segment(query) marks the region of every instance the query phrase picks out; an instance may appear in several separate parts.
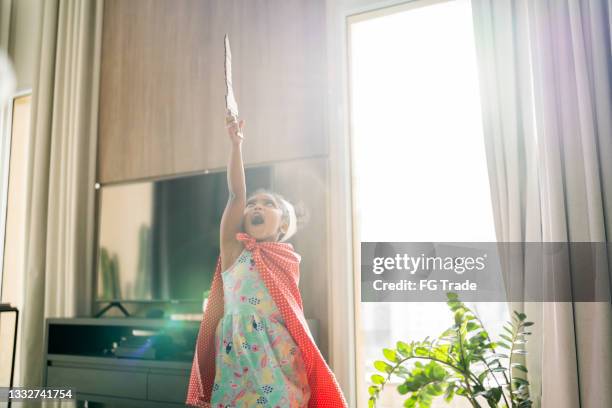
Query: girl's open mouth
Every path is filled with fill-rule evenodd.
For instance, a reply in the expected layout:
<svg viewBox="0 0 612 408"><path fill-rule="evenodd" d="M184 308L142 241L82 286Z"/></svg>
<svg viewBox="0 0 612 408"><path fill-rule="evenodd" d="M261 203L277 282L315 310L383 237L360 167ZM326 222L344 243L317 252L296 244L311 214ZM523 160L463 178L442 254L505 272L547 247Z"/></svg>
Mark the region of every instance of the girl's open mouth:
<svg viewBox="0 0 612 408"><path fill-rule="evenodd" d="M264 223L264 219L262 215L260 214L256 214L252 216L251 223L253 225L260 225Z"/></svg>

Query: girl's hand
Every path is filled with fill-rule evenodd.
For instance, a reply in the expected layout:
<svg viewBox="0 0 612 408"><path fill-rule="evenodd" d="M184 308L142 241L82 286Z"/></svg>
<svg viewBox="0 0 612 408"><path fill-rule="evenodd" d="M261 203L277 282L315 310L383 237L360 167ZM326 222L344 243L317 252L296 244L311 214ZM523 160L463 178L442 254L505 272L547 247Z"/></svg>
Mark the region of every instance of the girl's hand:
<svg viewBox="0 0 612 408"><path fill-rule="evenodd" d="M241 143L243 139L244 120L237 121L237 118L230 114L229 110L226 114L226 127L229 136L232 143L237 144Z"/></svg>

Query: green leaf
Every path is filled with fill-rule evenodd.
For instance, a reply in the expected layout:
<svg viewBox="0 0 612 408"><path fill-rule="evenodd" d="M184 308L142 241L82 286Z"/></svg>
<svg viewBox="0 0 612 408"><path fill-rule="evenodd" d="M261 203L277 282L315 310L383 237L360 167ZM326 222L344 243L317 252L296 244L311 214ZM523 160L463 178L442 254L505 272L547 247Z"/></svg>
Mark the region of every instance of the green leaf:
<svg viewBox="0 0 612 408"><path fill-rule="evenodd" d="M450 356L448 344L444 346L440 346L433 350L432 356L437 359L444 362L450 362Z"/></svg>
<svg viewBox="0 0 612 408"><path fill-rule="evenodd" d="M510 343L512 343L512 339L508 336L504 334L501 334L500 337Z"/></svg>
<svg viewBox="0 0 612 408"><path fill-rule="evenodd" d="M477 346L481 348L484 348L484 344L485 340L482 336L478 335L477 335L470 337L469 342L471 344L467 345L473 347Z"/></svg>
<svg viewBox="0 0 612 408"><path fill-rule="evenodd" d="M452 328L450 328L445 331L438 337L441 339L447 338L450 340L454 339L456 336L456 330Z"/></svg>
<svg viewBox="0 0 612 408"><path fill-rule="evenodd" d="M374 367L378 370L382 372L389 373L392 371L392 366L391 366L387 363L384 361L378 360L374 362Z"/></svg>
<svg viewBox="0 0 612 408"><path fill-rule="evenodd" d="M370 397L368 401L368 408L374 408L375 406L375 399L372 397Z"/></svg>
<svg viewBox="0 0 612 408"><path fill-rule="evenodd" d="M373 396L378 392L379 388L376 386L370 386L368 389L369 394L372 396Z"/></svg>
<svg viewBox="0 0 612 408"><path fill-rule="evenodd" d="M416 404L418 400L416 395L412 395L411 398L407 399L404 403L404 407L407 408L416 408Z"/></svg>
<svg viewBox="0 0 612 408"><path fill-rule="evenodd" d="M490 388L490 395L494 400L496 403L499 402L500 399L502 395L502 391L501 387Z"/></svg>
<svg viewBox="0 0 612 408"><path fill-rule="evenodd" d="M396 362L398 361L396 353L394 350L388 348L384 348L383 351L383 353L385 357L388 360L392 362Z"/></svg>
<svg viewBox="0 0 612 408"><path fill-rule="evenodd" d="M473 331L479 329L480 327L480 325L476 323L472 322L468 322L466 326L466 330L469 332L469 331Z"/></svg>
<svg viewBox="0 0 612 408"><path fill-rule="evenodd" d="M460 326L463 320L464 312L464 311L460 309L456 311L454 316L455 324L458 326Z"/></svg>
<svg viewBox="0 0 612 408"><path fill-rule="evenodd" d="M401 341L397 341L396 346L397 350L405 357L409 357L412 353L412 349L411 345Z"/></svg>
<svg viewBox="0 0 612 408"><path fill-rule="evenodd" d="M443 394L445 389L446 388L443 388L439 382L437 382L430 385L430 394L432 394L434 396L439 396Z"/></svg>
<svg viewBox="0 0 612 408"><path fill-rule="evenodd" d="M463 396L468 394L466 389L462 387L457 387L459 388L456 388L455 394Z"/></svg>
<svg viewBox="0 0 612 408"><path fill-rule="evenodd" d="M512 368L516 368L518 370L522 371L526 373L528 372L527 368L523 365L519 363L512 363L511 366Z"/></svg>
<svg viewBox="0 0 612 408"><path fill-rule="evenodd" d="M422 392L420 393L419 394L419 408L430 408L432 400L431 396L426 392Z"/></svg>
<svg viewBox="0 0 612 408"><path fill-rule="evenodd" d="M510 346L509 345L501 341L496 343L498 346L503 348L510 349Z"/></svg>
<svg viewBox="0 0 612 408"><path fill-rule="evenodd" d="M442 381L446 378L448 373L447 373L445 369L440 366L439 364L435 364L432 369L432 372L430 377L438 381Z"/></svg>
<svg viewBox="0 0 612 408"><path fill-rule="evenodd" d="M519 377L516 377L512 380L518 385L528 385L529 383L528 381L524 379Z"/></svg>
<svg viewBox="0 0 612 408"><path fill-rule="evenodd" d="M444 395L444 398L445 402L449 403L453 399L455 386L452 383L448 385Z"/></svg>
<svg viewBox="0 0 612 408"><path fill-rule="evenodd" d="M472 389L474 391L472 392L479 393L477 392L485 391L483 387L477 384L475 384Z"/></svg>
<svg viewBox="0 0 612 408"><path fill-rule="evenodd" d="M424 357L429 355L429 350L425 347L421 346L417 346L414 350L415 355L419 356Z"/></svg>
<svg viewBox="0 0 612 408"><path fill-rule="evenodd" d="M508 356L507 354L499 353L492 353L494 354L490 354L485 358L489 359L487 358L508 358Z"/></svg>
<svg viewBox="0 0 612 408"><path fill-rule="evenodd" d="M399 365L401 366L396 367L395 372L395 374L402 376L408 376L410 373L408 369L403 366Z"/></svg>
<svg viewBox="0 0 612 408"><path fill-rule="evenodd" d="M522 321L526 319L526 315L523 313L522 312L520 313L516 311L514 311L514 313L518 319L518 320Z"/></svg>
<svg viewBox="0 0 612 408"><path fill-rule="evenodd" d="M375 384L380 384L384 383L385 379L384 377L378 374L373 374L371 377L371 381Z"/></svg>
<svg viewBox="0 0 612 408"><path fill-rule="evenodd" d="M410 391L411 391L410 387L408 382L405 382L401 384L397 387L398 394L399 393L403 395L404 395Z"/></svg>
<svg viewBox="0 0 612 408"><path fill-rule="evenodd" d="M534 325L534 322L533 322L527 321L529 322L525 322L524 321L523 326L526 327Z"/></svg>

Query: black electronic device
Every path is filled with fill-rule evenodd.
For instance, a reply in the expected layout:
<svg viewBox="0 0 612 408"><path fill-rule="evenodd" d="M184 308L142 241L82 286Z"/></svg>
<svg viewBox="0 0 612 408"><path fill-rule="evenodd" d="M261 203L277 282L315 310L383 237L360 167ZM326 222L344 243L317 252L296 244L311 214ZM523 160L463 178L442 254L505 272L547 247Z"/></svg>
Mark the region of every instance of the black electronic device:
<svg viewBox="0 0 612 408"><path fill-rule="evenodd" d="M103 186L99 192L98 254L95 301L120 308L126 316L129 303L156 302L193 303L193 310L200 310L205 291L210 288L219 251L219 225L229 194L227 188L227 172L219 171L160 180ZM263 188L272 190L273 166L258 166L245 169L247 193Z"/></svg>

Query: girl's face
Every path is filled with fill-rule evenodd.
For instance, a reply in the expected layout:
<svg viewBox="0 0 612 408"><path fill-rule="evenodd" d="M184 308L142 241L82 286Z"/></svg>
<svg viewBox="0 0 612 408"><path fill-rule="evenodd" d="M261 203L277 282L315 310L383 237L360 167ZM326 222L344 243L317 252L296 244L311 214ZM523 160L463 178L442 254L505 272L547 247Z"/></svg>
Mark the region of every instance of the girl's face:
<svg viewBox="0 0 612 408"><path fill-rule="evenodd" d="M243 220L243 230L258 241L278 241L280 234L286 232L287 224L282 221L283 212L279 202L272 195L265 193L259 193L252 196L247 200Z"/></svg>

